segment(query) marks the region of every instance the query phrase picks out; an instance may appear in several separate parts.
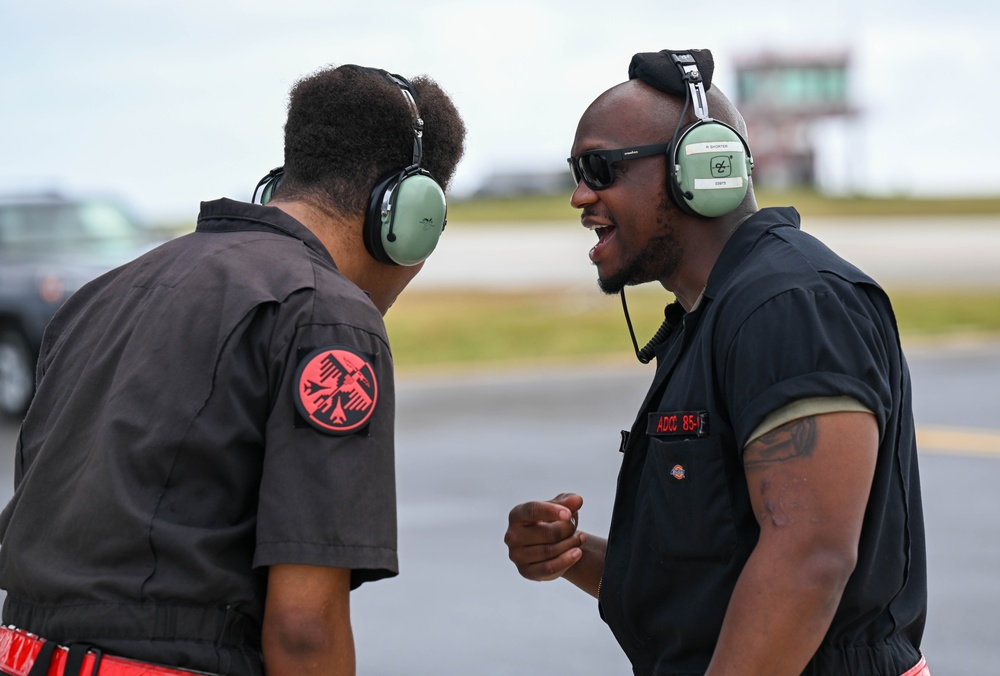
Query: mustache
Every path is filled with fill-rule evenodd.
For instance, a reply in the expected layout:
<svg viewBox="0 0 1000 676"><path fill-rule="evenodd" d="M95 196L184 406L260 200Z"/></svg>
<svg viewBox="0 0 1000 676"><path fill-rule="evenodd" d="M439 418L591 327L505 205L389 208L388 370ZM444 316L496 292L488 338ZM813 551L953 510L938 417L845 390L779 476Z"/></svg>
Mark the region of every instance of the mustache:
<svg viewBox="0 0 1000 676"><path fill-rule="evenodd" d="M587 206L581 211L581 222L588 218L593 218L600 221L604 221L610 223L613 227L618 227L618 223L614 216L604 209L599 209Z"/></svg>

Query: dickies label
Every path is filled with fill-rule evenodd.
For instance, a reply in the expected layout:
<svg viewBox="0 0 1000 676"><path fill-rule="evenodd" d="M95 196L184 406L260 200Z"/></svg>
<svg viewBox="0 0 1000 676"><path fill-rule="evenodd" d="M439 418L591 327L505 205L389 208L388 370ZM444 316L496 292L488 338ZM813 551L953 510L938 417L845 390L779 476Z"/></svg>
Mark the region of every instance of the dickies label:
<svg viewBox="0 0 1000 676"><path fill-rule="evenodd" d="M651 436L686 436L703 437L708 434L708 411L680 411L678 412L658 412L648 414L647 434Z"/></svg>

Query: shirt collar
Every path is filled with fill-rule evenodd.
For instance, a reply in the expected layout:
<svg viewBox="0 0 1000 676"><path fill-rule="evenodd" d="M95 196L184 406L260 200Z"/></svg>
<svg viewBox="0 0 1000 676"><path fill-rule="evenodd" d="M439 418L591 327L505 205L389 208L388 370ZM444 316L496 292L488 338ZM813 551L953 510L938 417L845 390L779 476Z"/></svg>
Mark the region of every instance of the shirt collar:
<svg viewBox="0 0 1000 676"><path fill-rule="evenodd" d="M307 227L279 208L242 202L225 198L202 202L196 230L202 232L266 231L279 233L299 240L336 268L336 265L330 253L317 236Z"/></svg>
<svg viewBox="0 0 1000 676"><path fill-rule="evenodd" d="M712 300L731 274L760 239L770 231L784 227L800 228L800 215L794 207L775 207L762 209L744 221L733 233L725 245L710 274L707 285L702 295Z"/></svg>

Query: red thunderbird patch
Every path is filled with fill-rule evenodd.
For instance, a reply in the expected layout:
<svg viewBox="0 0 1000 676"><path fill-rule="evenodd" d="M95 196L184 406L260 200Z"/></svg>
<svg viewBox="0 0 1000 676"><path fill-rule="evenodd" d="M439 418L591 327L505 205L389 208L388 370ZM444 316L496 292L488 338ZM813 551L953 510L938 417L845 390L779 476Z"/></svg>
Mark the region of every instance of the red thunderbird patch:
<svg viewBox="0 0 1000 676"><path fill-rule="evenodd" d="M294 402L301 416L313 427L330 434L349 434L359 430L368 422L375 409L378 397L378 385L371 360L352 349L344 346L330 346L314 350L302 360L298 368L295 380Z"/></svg>

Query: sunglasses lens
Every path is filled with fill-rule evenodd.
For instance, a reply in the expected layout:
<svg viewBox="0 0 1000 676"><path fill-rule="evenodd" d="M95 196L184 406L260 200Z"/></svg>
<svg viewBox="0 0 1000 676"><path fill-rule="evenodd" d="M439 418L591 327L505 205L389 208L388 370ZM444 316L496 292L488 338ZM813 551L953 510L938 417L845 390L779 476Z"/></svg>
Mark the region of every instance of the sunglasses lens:
<svg viewBox="0 0 1000 676"><path fill-rule="evenodd" d="M602 155L595 153L587 153L580 156L577 160L578 169L584 181L593 189L602 189L608 187L612 181L612 175L611 168L608 163Z"/></svg>
<svg viewBox="0 0 1000 676"><path fill-rule="evenodd" d="M575 185L579 184L582 179L579 171L577 167L577 158L569 158L568 162L572 177L573 183Z"/></svg>

